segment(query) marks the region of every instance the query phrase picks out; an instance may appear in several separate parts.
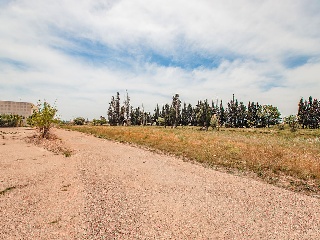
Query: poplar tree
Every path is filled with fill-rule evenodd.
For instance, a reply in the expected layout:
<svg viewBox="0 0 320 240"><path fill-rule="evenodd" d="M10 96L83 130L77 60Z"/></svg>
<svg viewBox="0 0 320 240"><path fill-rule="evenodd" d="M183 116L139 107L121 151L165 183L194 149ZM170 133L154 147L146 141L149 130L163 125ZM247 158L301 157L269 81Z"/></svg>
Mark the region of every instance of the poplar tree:
<svg viewBox="0 0 320 240"><path fill-rule="evenodd" d="M130 104L130 98L128 94L128 92L126 89L126 98L124 102L124 118L127 125L131 124L130 123L130 115L131 117L130 109L131 111Z"/></svg>
<svg viewBox="0 0 320 240"><path fill-rule="evenodd" d="M158 103L155 109L154 108L153 122L154 122L158 125L159 125L158 120L158 119L160 116L160 111Z"/></svg>
<svg viewBox="0 0 320 240"><path fill-rule="evenodd" d="M171 123L173 127L177 127L178 124L180 120L180 116L181 102L179 98L179 94L175 94L172 99L171 112L171 119L172 123Z"/></svg>

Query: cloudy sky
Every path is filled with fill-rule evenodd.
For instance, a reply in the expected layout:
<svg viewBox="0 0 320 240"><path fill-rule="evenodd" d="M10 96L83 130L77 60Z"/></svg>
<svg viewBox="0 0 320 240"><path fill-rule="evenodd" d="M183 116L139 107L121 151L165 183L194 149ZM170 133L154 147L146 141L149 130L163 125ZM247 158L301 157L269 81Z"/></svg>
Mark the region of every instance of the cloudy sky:
<svg viewBox="0 0 320 240"><path fill-rule="evenodd" d="M173 95L179 92L181 100L194 105L199 100L207 99L211 100L222 99L225 104L231 99L233 94L246 104L250 101L257 101L261 104L271 104L278 107L283 116L296 113L299 99L311 96L320 99L320 0L314 0L173 0L58 0L52 1L30 0L0 0L0 100L6 100L34 102L45 99L58 107L61 118L67 120L80 116L91 119L106 115L111 96L119 91L123 100L127 88L133 107L144 105L145 109L152 112L156 104L170 103Z"/></svg>

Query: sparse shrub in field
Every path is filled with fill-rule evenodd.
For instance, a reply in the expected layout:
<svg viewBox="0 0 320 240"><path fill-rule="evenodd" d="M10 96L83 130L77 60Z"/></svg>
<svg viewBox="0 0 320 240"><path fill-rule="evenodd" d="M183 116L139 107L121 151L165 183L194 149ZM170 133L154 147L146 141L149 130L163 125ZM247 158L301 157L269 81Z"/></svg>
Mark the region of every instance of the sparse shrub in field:
<svg viewBox="0 0 320 240"><path fill-rule="evenodd" d="M44 101L43 105L40 100L37 105L37 108L33 113L27 120L27 122L30 126L34 126L35 127L39 130L41 139L42 138L48 138L49 136L49 132L52 127L54 123L58 123L58 119L56 117L57 109L45 101Z"/></svg>

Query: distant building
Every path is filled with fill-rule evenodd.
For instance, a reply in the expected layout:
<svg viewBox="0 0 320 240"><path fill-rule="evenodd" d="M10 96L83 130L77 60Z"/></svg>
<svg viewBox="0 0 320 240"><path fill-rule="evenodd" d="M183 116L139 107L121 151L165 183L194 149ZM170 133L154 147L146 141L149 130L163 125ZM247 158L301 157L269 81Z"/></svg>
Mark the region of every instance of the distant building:
<svg viewBox="0 0 320 240"><path fill-rule="evenodd" d="M23 116L24 118L25 119L32 115L34 109L38 109L37 108L34 104L26 102L22 102L6 101L0 101L0 114L11 114Z"/></svg>

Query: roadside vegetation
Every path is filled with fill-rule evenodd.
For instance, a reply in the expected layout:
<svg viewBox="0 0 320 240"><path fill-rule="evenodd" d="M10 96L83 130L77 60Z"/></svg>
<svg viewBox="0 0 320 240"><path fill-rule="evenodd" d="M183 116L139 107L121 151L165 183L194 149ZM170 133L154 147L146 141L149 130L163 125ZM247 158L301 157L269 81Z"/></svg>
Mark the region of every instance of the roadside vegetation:
<svg viewBox="0 0 320 240"><path fill-rule="evenodd" d="M42 103L40 100L37 105L37 108L33 113L27 120L27 122L30 126L35 127L37 128L40 134L40 138L50 138L50 130L56 122L57 124L58 122L58 118L57 120L56 114L58 110L47 102L45 101Z"/></svg>
<svg viewBox="0 0 320 240"><path fill-rule="evenodd" d="M37 105L37 109L33 113L27 120L28 124L33 127L36 127L39 133L38 135L35 135L29 138L29 142L39 145L54 153L58 154L62 154L66 157L70 157L73 151L67 147L56 135L51 132L51 129L60 122L56 115L58 111L56 107L51 106L48 102L44 101L43 104L40 100ZM79 122L82 121L82 118L78 118ZM84 118L83 121L84 123Z"/></svg>
<svg viewBox="0 0 320 240"><path fill-rule="evenodd" d="M221 168L230 172L234 171L245 174L252 174L268 182L298 191L304 191L310 193L320 193L320 130L300 129L296 132L292 132L289 126L285 125L284 130L280 130L276 127L268 129L238 129L222 128L218 131L199 131L199 127L180 127L174 128L134 126L129 127L119 126L66 126L67 128L94 135L98 137L123 142L135 144L166 153L181 157L187 160L193 160L217 169Z"/></svg>
<svg viewBox="0 0 320 240"><path fill-rule="evenodd" d="M301 98L297 105L297 114L281 118L281 114L276 106L269 105L261 105L257 102L250 102L246 104L232 96L231 100L224 106L222 101L199 100L193 107L190 103L181 103L179 94L173 95L171 104L165 104L161 107L157 104L153 114L145 111L143 106L135 108L130 105L130 98L127 91L123 104L121 104L119 91L116 96L112 96L108 111L108 123L104 122L99 127L96 120L81 126L65 126L70 129L92 134L98 137L134 144L181 157L187 160L195 161L222 171L234 172L259 178L270 183L290 189L320 196L320 101L311 97L306 100Z"/></svg>

